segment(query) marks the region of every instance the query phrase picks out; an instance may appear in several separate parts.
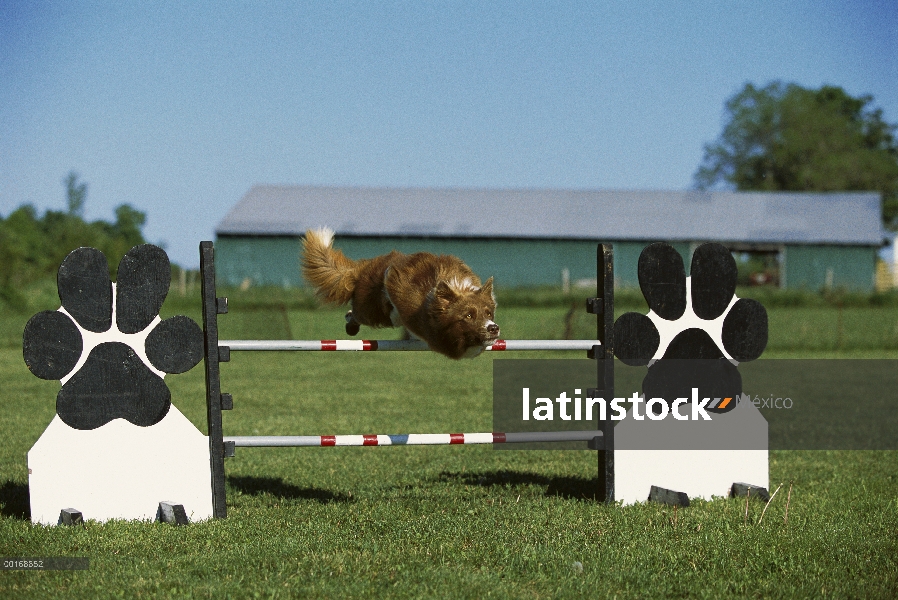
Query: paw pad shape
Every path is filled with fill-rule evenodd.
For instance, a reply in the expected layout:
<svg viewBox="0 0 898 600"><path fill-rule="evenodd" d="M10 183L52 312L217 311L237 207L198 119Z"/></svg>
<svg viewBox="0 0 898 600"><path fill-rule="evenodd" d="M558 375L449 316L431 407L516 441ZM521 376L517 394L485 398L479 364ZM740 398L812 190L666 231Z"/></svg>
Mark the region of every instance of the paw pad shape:
<svg viewBox="0 0 898 600"><path fill-rule="evenodd" d="M734 295L737 278L736 263L729 251L719 244L705 243L695 250L691 265L691 277L686 276L683 260L673 247L665 243L656 243L647 247L640 256L638 266L640 288L650 308L649 314L626 313L617 320L614 327L614 353L623 363L634 366L650 366L642 385L646 398L661 397L671 402L678 397L690 398L691 388L697 387L701 396L713 398L706 408L709 412L726 412L736 407L736 400L742 392L742 382L736 364L759 358L766 346L768 334L767 312L759 302L749 299L740 299Z"/></svg>
<svg viewBox="0 0 898 600"><path fill-rule="evenodd" d="M171 405L171 394L163 379L165 373L182 373L196 365L203 358L203 334L198 325L188 317L177 316L161 321L158 312L168 292L170 281L170 263L164 251L152 244L133 247L119 263L117 284L111 283L106 256L97 249L81 247L70 253L59 267L57 283L62 309L37 313L27 322L23 337L23 352L25 363L33 374L43 379L61 381L63 385L57 396L56 412L67 425L80 430L95 429L119 417L139 426L151 426L163 420Z"/></svg>

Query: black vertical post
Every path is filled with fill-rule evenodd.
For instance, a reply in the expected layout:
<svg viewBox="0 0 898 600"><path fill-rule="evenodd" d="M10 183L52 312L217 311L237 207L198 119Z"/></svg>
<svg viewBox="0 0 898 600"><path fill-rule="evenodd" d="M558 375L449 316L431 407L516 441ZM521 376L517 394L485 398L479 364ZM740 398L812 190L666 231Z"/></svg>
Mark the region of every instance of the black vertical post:
<svg viewBox="0 0 898 600"><path fill-rule="evenodd" d="M208 434L209 440L213 510L213 518L225 518L227 514L225 488L224 455L218 337L217 315L226 311L226 299L219 300L216 296L216 290L213 242L203 240L200 244L200 267L202 279L203 321Z"/></svg>
<svg viewBox="0 0 898 600"><path fill-rule="evenodd" d="M609 244L599 244L597 248L597 296L595 310L597 317L597 339L602 343L595 355L597 370L598 389L609 404L614 396L613 328L614 324L614 279L613 246ZM606 502L614 502L615 497L614 480L615 463L614 458L614 424L609 409L606 413L606 419L599 424L603 435L603 449L598 452L599 495Z"/></svg>

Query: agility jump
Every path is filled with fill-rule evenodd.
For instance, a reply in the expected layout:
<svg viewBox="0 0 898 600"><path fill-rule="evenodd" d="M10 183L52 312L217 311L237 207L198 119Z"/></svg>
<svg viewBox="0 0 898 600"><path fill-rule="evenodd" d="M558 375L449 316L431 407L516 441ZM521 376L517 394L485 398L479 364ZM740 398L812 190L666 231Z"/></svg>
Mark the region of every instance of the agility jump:
<svg viewBox="0 0 898 600"><path fill-rule="evenodd" d="M598 451L598 496L607 501L641 502L660 488L679 501L733 494L742 480L761 490L768 480L767 422L751 402L744 402L737 364L759 358L767 342L767 314L757 301L735 297L736 264L726 247L708 242L694 250L689 278L680 255L666 243L651 244L641 252L639 263L640 286L649 305L649 314L627 313L614 322L613 250L604 244L597 247L597 297L586 299L586 311L598 316L596 340L488 340L487 351L550 350L584 351L595 361L597 387L582 390L591 397L614 398L613 351L623 364L648 367L642 386L644 396L653 402L693 395L693 406L715 414L714 424L687 431L679 421L641 420L632 406L633 419L620 422L600 416L596 430L557 432L515 432L270 436L223 436L221 411L234 408L233 397L221 390L220 363L229 361L231 351L423 351L423 342L396 340L219 340L217 315L227 313L227 300L216 296L213 243L202 242L201 253L203 328L184 315L163 320L157 315L170 285L170 264L164 250L151 245L134 246L120 261L117 282L111 282L106 258L98 249L80 248L70 253L60 266L57 283L62 307L33 315L23 332L23 357L29 370L38 378L61 381L54 418L28 454L31 521L47 524L76 522L81 515L91 519L158 519L179 522L226 516L224 458L233 455L236 447L455 445L587 441L587 447ZM172 403L164 375L185 372L205 358L208 435L204 435ZM738 398L735 402L706 405L716 395ZM676 359L701 359L682 369ZM697 387L708 397L699 403Z"/></svg>
<svg viewBox="0 0 898 600"><path fill-rule="evenodd" d="M213 517L221 518L227 517L224 462L225 456L234 456L235 447L324 447L410 445L455 445L587 441L591 449L598 450L599 488L596 493L607 502L614 502L614 423L610 420L602 421L596 431L475 433L328 435L294 436L224 436L221 411L234 409L231 394L222 393L220 379L220 363L229 361L231 351L428 351L426 343L415 340L218 340L218 315L227 313L227 299L217 297L214 260L214 246L212 242L201 242L200 247L200 265L202 281L204 346L206 377L208 430L212 483ZM551 350L586 351L589 358L597 359L597 386L588 392L613 397L614 389L612 335L614 323L613 252L611 245L600 244L597 248L597 296L586 300L585 310L598 316L596 340L496 340L485 349L491 351L518 351Z"/></svg>

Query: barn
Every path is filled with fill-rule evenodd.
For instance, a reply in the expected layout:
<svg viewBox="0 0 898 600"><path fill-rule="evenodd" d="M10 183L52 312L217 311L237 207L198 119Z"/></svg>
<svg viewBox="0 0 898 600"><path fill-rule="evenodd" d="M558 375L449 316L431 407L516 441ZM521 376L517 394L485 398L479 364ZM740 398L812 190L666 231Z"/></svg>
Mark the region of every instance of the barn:
<svg viewBox="0 0 898 600"><path fill-rule="evenodd" d="M637 262L642 248L654 241L668 241L686 257L702 242L717 241L728 247L739 260L742 283L765 283L793 289L841 288L860 291L873 290L877 252L884 242L878 192L809 193L704 191L606 191L535 189L465 189L336 187L258 185L251 188L216 227L216 270L220 284L234 286L303 286L299 266L301 237L307 228L327 226L336 232L335 245L352 258L365 258L389 251L451 253L463 258L481 278L494 276L498 287L573 286L595 280L595 243L612 242L615 248L617 286L638 287Z"/></svg>

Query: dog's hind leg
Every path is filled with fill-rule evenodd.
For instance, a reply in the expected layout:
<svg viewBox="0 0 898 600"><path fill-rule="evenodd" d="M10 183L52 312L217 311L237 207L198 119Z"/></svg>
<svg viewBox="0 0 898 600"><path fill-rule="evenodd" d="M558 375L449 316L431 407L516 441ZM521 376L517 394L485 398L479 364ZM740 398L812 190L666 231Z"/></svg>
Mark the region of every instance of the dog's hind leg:
<svg viewBox="0 0 898 600"><path fill-rule="evenodd" d="M360 330L360 324L355 319L351 310L345 314L346 325L345 328L348 335L353 336L358 334Z"/></svg>

